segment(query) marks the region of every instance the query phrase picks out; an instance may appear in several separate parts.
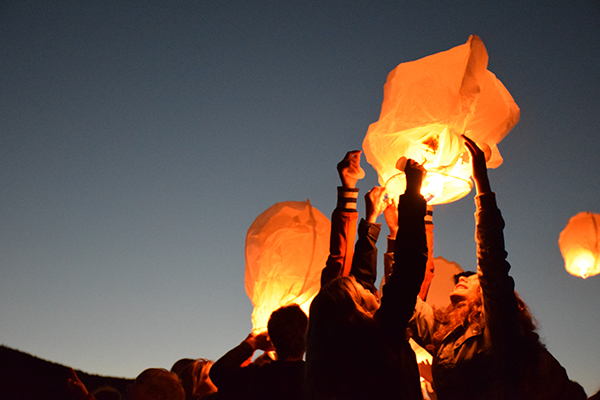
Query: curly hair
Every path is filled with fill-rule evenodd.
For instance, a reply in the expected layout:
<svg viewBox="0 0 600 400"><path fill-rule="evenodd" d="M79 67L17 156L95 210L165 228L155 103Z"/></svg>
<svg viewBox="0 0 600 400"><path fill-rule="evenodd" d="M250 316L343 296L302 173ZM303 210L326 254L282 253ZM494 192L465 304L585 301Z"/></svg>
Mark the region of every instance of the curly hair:
<svg viewBox="0 0 600 400"><path fill-rule="evenodd" d="M480 292L478 296L471 297L455 304L451 304L444 310L435 309L435 320L440 324L440 328L433 335L435 349L437 350L445 336L461 325L469 325L478 327L481 332L485 326L485 317L483 311L482 296ZM539 339L537 331L537 323L526 304L515 291L515 296L517 301L518 311L517 316L520 336L533 348L539 345L543 346Z"/></svg>

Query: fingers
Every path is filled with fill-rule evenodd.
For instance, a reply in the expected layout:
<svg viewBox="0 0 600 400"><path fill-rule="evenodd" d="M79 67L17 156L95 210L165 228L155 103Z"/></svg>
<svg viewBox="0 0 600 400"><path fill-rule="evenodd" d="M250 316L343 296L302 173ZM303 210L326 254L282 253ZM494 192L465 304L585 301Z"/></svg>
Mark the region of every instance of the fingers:
<svg viewBox="0 0 600 400"><path fill-rule="evenodd" d="M384 197L386 193L386 188L384 187L375 186L365 194L365 200L371 203L378 208L383 208L385 205L384 201Z"/></svg>
<svg viewBox="0 0 600 400"><path fill-rule="evenodd" d="M342 186L350 188L355 188L357 181L365 176L365 172L360 166L360 156L363 152L360 150L354 150L346 153L344 159L337 164L338 173L342 183Z"/></svg>
<svg viewBox="0 0 600 400"><path fill-rule="evenodd" d="M345 167L349 166L360 165L360 156L363 152L360 150L355 150L347 152L343 159L338 165L338 169L341 167Z"/></svg>
<svg viewBox="0 0 600 400"><path fill-rule="evenodd" d="M465 134L461 135L465 141L465 146L470 153L473 157L475 156L484 155L484 153L474 141L465 135L463 135Z"/></svg>
<svg viewBox="0 0 600 400"><path fill-rule="evenodd" d="M427 172L426 171L423 165L412 159L408 159L406 163L406 165L405 169L409 169L418 170L423 172Z"/></svg>
<svg viewBox="0 0 600 400"><path fill-rule="evenodd" d="M359 162L360 160L360 156L362 153L362 151L360 150L353 150L346 153L345 159L353 159L358 158Z"/></svg>

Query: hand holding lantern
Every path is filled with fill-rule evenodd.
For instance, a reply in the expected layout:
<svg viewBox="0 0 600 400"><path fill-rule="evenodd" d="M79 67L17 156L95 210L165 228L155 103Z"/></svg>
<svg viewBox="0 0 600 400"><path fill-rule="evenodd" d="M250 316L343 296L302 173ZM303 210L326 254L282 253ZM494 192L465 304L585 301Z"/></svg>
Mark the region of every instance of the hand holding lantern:
<svg viewBox="0 0 600 400"><path fill-rule="evenodd" d="M408 159L405 167L404 172L406 175L406 193L420 193L423 180L426 173L425 168L421 165L412 159Z"/></svg>
<svg viewBox="0 0 600 400"><path fill-rule="evenodd" d="M491 189L487 172L486 159L485 154L475 142L463 134L462 136L465 141L465 145L471 156L473 172L473 178L475 182L477 193L487 193L491 192Z"/></svg>
<svg viewBox="0 0 600 400"><path fill-rule="evenodd" d="M375 223L378 216L383 213L387 205L384 198L386 193L385 188L375 186L368 192L364 195L365 201L366 213L365 218L366 222Z"/></svg>

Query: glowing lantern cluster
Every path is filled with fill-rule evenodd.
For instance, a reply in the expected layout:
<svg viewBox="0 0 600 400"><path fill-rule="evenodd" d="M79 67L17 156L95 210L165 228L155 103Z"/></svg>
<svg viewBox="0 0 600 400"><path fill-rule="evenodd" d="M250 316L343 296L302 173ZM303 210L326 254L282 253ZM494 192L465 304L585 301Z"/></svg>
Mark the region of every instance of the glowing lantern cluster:
<svg viewBox="0 0 600 400"><path fill-rule="evenodd" d="M330 220L307 201L303 202L292 201L277 203L259 215L247 231L245 254L246 258L245 281L246 292L254 307L252 318L253 330L258 331L265 330L271 313L281 306L296 303L308 314L309 305L320 289L320 275L329 254Z"/></svg>
<svg viewBox="0 0 600 400"><path fill-rule="evenodd" d="M488 54L480 38L472 35L465 44L415 61L399 64L388 76L384 89L384 98L379 120L370 125L363 143L363 149L367 160L378 173L380 186L386 185L391 195L400 195L405 189L404 173L397 170L396 165L400 157L411 158L423 164L428 172L423 187L422 193L431 205L447 203L458 200L468 194L472 188L470 158L463 145L461 134L465 134L475 141L486 153L487 168L497 168L503 161L496 146L518 122L520 111L509 92L491 71L487 70Z"/></svg>
<svg viewBox="0 0 600 400"><path fill-rule="evenodd" d="M565 269L571 274L586 279L587 277L596 275L600 273L600 253L599 249L600 241L599 229L600 225L600 214L596 214L589 212L581 212L571 218L565 228L560 234L558 243L563 257L565 261Z"/></svg>

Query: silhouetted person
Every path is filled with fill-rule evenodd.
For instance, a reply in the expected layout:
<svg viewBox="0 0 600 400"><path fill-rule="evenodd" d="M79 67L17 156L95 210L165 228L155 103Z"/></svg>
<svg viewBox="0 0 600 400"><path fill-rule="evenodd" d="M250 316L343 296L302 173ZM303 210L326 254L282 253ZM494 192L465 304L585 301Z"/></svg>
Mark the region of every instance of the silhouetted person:
<svg viewBox="0 0 600 400"><path fill-rule="evenodd" d="M92 392L92 394L96 400L121 400L122 396L120 392L115 388L111 386L102 386Z"/></svg>
<svg viewBox="0 0 600 400"><path fill-rule="evenodd" d="M542 345L527 307L514 291L514 281L509 275L510 266L506 259L503 234L504 222L489 183L484 154L472 140L463 136L472 159L474 180L476 185L476 232L478 267L477 274L460 277L450 297L451 303L445 311L435 316L430 306L419 300L417 304L413 330L422 344L434 353L432 368L434 385L438 400L478 400L511 399L582 400L586 398L585 392L577 383L570 381L565 370Z"/></svg>
<svg viewBox="0 0 600 400"><path fill-rule="evenodd" d="M171 369L172 372L179 371L177 374L181 380L186 396L186 400L195 400L208 399L209 396L217 392L217 388L212 382L209 376L209 372L214 362L201 358L196 360L190 359L183 359L176 362Z"/></svg>
<svg viewBox="0 0 600 400"><path fill-rule="evenodd" d="M126 400L185 400L185 394L180 380L176 374L165 369L159 368L148 368L138 375L133 383L129 385L123 399ZM69 378L67 384L73 394L77 396L79 400L97 400L86 388L72 368L71 370L71 378Z"/></svg>
<svg viewBox="0 0 600 400"><path fill-rule="evenodd" d="M337 168L343 185L338 190L338 205L332 216L331 253L321 278L322 288L311 304L309 327L307 338L307 390L310 399L422 399L419 381L419 374L415 356L405 336L407 324L412 314L424 275L427 259L427 249L424 220L426 203L420 191L424 170L414 160L409 160L406 167L407 189L399 202L398 239L396 243L396 267L384 289L380 306L374 293L374 263L362 270L352 268L353 258L367 256L358 252L353 257L349 249L353 244L355 224L356 181L343 172L348 169L357 170L360 152L349 152ZM372 193L374 198L379 194L378 190Z"/></svg>
<svg viewBox="0 0 600 400"><path fill-rule="evenodd" d="M195 359L188 358L184 358L177 360L172 366L170 370L170 371L174 373L181 378L182 373L184 370L195 362Z"/></svg>
<svg viewBox="0 0 600 400"><path fill-rule="evenodd" d="M213 364L209 376L218 389L218 399L282 399L299 400L304 398L304 365L303 357L305 350L305 340L308 321L306 314L295 304L279 308L271 314L268 324L268 332L257 334L252 333L238 346L227 353ZM256 350L270 351L275 350L278 358L270 362L255 363L247 366L243 366L246 360L250 359Z"/></svg>

